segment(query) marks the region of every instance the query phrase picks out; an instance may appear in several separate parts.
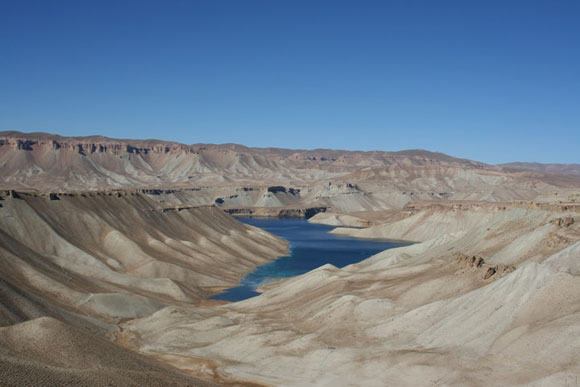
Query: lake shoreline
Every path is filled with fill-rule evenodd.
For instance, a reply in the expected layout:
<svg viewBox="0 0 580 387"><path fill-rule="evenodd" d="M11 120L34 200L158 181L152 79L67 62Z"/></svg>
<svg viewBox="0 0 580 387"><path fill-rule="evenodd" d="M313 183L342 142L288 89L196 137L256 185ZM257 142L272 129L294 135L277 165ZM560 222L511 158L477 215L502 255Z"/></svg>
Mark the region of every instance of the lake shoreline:
<svg viewBox="0 0 580 387"><path fill-rule="evenodd" d="M239 286L227 289L220 293L209 298L211 300L235 302L257 296L261 294L257 289L272 282L297 276L315 269L326 264L331 264L339 268L362 261L378 253L389 249L413 244L413 242L386 239L378 240L368 240L346 236L332 234L333 226L310 223L305 218L270 218L245 217L237 219L244 223L261 228L285 240L289 243L288 255L279 257L273 261L259 266L253 271L242 278Z"/></svg>

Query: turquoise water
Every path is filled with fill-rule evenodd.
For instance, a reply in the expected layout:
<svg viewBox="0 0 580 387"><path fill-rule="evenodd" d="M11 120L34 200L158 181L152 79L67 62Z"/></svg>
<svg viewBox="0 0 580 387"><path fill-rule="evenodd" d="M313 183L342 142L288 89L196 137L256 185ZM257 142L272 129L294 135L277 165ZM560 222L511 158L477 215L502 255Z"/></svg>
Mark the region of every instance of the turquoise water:
<svg viewBox="0 0 580 387"><path fill-rule="evenodd" d="M290 255L258 267L242 279L239 286L225 291L213 297L215 299L235 302L258 295L255 289L262 284L274 278L286 278L302 274L329 263L340 268L360 261L386 249L403 246L410 244L405 242L384 240L380 241L359 239L335 235L328 232L334 228L329 226L313 224L304 219L284 218L238 218L243 222L266 230L290 242Z"/></svg>

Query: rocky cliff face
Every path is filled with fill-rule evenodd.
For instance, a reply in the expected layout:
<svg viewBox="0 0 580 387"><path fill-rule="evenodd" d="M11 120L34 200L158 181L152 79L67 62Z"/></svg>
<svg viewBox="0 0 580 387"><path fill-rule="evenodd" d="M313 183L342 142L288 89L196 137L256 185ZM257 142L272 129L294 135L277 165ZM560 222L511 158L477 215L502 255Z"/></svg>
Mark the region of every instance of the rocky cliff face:
<svg viewBox="0 0 580 387"><path fill-rule="evenodd" d="M125 142L103 142L83 140L61 139L62 140L36 139L30 139L14 137L5 137L0 140L0 146L5 146L17 150L25 150L30 151L48 149L60 150L58 149L73 151L83 155L98 153L109 153L113 155L130 154L166 153L175 152L184 154L196 152L194 148L180 145L154 145L150 146L140 145L135 146Z"/></svg>

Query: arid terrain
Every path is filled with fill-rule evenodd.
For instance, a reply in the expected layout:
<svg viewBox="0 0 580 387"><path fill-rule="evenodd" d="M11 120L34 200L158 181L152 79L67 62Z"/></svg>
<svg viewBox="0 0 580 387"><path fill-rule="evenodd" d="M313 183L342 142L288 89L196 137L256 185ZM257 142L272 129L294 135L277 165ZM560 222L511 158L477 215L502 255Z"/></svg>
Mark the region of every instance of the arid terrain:
<svg viewBox="0 0 580 387"><path fill-rule="evenodd" d="M247 148L240 145L181 144L156 140L121 140L95 136L74 138L41 133L0 132L0 385L255 385L482 386L497 385L572 386L580 382L580 182L575 165L512 164L491 165L421 150L394 152ZM256 267L286 254L289 244L274 235L236 220L232 215L307 217L311 222L335 226L333 233L361 238L395 239L417 242L411 245L388 250L341 269L327 265L305 274L262 286L260 296L236 303L217 302L207 299L237 282Z"/></svg>

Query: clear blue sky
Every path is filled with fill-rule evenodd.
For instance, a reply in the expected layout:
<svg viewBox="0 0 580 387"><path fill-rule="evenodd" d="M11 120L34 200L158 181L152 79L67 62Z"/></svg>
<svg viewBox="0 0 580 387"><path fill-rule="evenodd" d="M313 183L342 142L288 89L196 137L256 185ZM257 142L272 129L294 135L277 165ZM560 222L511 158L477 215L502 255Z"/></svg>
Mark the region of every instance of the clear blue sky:
<svg viewBox="0 0 580 387"><path fill-rule="evenodd" d="M238 143L264 147L362 149L396 150L422 148L491 163L513 161L580 162L580 1L430 1L223 1L119 1L0 0L0 130L44 131L66 135L102 135L125 138L157 138L182 142Z"/></svg>

